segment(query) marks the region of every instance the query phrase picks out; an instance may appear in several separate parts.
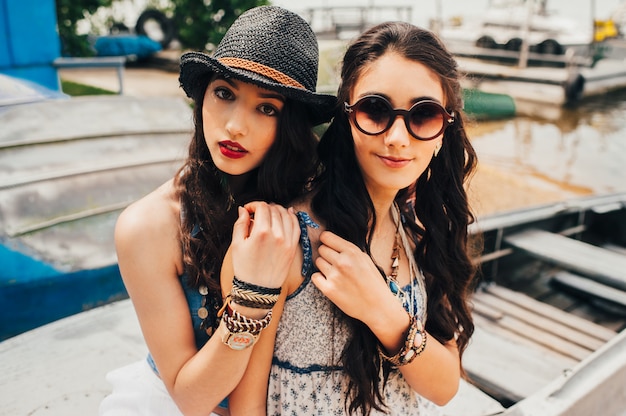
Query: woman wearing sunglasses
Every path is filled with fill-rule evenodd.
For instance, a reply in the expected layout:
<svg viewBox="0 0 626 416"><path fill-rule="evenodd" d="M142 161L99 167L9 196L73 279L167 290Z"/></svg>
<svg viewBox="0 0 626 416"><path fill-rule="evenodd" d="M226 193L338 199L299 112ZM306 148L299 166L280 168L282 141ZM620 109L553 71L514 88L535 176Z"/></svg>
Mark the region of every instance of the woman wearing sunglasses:
<svg viewBox="0 0 626 416"><path fill-rule="evenodd" d="M231 414L308 415L433 415L456 394L462 374L461 358L474 329L467 302L474 271L468 250L467 226L473 219L463 184L476 166L476 158L463 126L461 90L456 62L434 34L406 23L384 23L365 32L350 45L343 59L338 111L317 148L323 169L310 194L296 205L301 226L302 260L294 263L282 291L286 299L275 307L275 317L282 312L276 336L268 387L258 368L270 359L255 350L245 377L231 397Z"/></svg>

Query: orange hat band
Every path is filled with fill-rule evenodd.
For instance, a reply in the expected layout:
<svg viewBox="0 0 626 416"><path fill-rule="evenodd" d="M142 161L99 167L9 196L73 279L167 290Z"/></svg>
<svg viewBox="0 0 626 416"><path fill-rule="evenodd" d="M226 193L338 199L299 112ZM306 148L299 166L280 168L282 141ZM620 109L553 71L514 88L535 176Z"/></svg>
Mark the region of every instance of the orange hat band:
<svg viewBox="0 0 626 416"><path fill-rule="evenodd" d="M248 70L266 77L284 85L294 87L301 89L306 89L303 85L287 75L279 71L259 63L239 58L219 58L218 61L225 65L235 68Z"/></svg>

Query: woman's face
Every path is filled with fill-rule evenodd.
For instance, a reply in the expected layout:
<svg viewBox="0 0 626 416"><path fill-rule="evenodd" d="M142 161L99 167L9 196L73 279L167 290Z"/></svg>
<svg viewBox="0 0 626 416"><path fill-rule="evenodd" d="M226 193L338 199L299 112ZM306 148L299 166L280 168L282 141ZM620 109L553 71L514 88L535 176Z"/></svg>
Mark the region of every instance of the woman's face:
<svg viewBox="0 0 626 416"><path fill-rule="evenodd" d="M276 137L279 115L283 108L285 99L282 95L232 78L217 77L208 86L204 96L202 111L203 131L206 143L212 158L217 168L229 175L239 175L247 173L260 165Z"/></svg>
<svg viewBox="0 0 626 416"><path fill-rule="evenodd" d="M431 161L435 147L441 144L443 134L429 141L416 140L408 131L403 118L399 115L387 131L377 135L367 135L356 128L353 122L350 123L357 157L368 191L372 194L381 193L395 196L397 191L413 184L425 170ZM349 104L354 104L362 97L369 95L378 95L386 98L394 109L409 109L418 101L426 99L436 101L445 107L443 90L437 75L423 64L408 59L390 50L375 61L365 66L352 91Z"/></svg>

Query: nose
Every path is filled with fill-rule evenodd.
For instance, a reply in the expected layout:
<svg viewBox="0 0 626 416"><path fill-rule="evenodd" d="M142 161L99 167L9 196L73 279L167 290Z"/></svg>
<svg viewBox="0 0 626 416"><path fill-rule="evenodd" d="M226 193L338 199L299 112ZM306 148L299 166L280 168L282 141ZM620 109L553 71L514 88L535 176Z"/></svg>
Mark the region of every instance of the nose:
<svg viewBox="0 0 626 416"><path fill-rule="evenodd" d="M387 146L395 146L399 147L408 146L411 140L411 136L406 126L404 118L401 114L397 114L391 126L386 133L384 140Z"/></svg>
<svg viewBox="0 0 626 416"><path fill-rule="evenodd" d="M235 137L244 135L247 133L247 129L246 116L245 112L241 106L236 105L232 107L230 112L227 116L225 128L231 137Z"/></svg>

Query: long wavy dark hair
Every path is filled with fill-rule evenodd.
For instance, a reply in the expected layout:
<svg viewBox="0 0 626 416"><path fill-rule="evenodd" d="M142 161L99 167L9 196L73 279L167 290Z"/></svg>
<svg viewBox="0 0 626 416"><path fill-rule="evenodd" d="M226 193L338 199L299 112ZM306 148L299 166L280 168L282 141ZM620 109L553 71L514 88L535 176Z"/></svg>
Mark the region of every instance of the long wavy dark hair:
<svg viewBox="0 0 626 416"><path fill-rule="evenodd" d="M348 101L355 84L366 67L389 51L426 66L437 75L443 88L447 110L456 114L454 123L445 130L441 151L415 183L397 194L396 201L403 213L405 224L416 247L414 255L425 276L428 296L426 329L434 338L443 343L456 339L460 354L464 351L473 332L474 327L468 303L475 271L469 251L467 226L474 220L463 185L476 167L476 155L465 132L462 112L463 104L456 62L438 38L431 32L407 23L391 22L378 25L365 32L349 46L343 60L337 106L334 119L320 141L318 154L324 170L315 182L316 193L312 201L313 212L321 218L329 229L369 253L373 229L376 222L374 207L366 188L356 157L348 118L340 106ZM369 414L372 409L382 410L386 408L383 389L390 370L388 363L383 363L377 351L377 339L366 325L355 319L347 317L352 329L351 338L342 354L342 363L349 380L349 389L345 405L349 413Z"/></svg>
<svg viewBox="0 0 626 416"><path fill-rule="evenodd" d="M276 138L260 166L249 174L243 190L235 195L231 192L226 175L215 166L206 144L203 131L202 110L204 95L211 79L207 78L197 86L193 95L194 109L194 132L189 148L188 157L176 175L175 182L183 213L181 225L181 236L185 269L193 285L205 284L221 304L219 273L225 253L232 238L232 228L237 217L237 206L255 200L261 200L285 205L302 194L317 170L317 161L315 150L318 140L313 131L305 104L294 100L287 99L279 116Z"/></svg>

